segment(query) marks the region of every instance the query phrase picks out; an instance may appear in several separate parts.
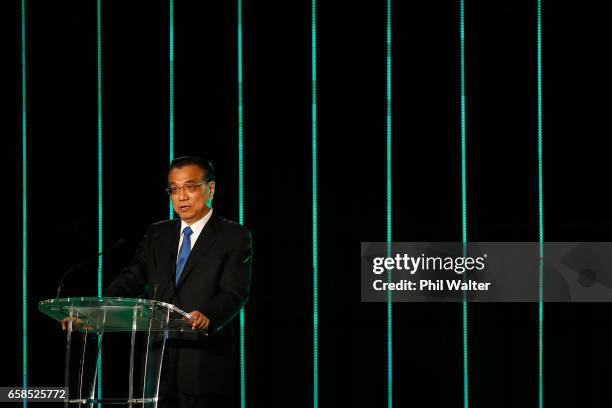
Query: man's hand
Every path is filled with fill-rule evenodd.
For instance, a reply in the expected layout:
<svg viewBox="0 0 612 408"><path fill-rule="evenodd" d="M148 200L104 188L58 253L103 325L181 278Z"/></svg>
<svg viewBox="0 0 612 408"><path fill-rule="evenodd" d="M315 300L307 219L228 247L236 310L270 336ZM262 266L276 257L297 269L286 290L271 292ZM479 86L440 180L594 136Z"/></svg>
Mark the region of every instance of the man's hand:
<svg viewBox="0 0 612 408"><path fill-rule="evenodd" d="M79 318L75 317L67 317L62 320L61 321L62 330L65 331L68 329L68 325L71 320L73 324L73 328L75 328L79 326L82 326L88 330L94 329L93 328L93 327L89 325L84 325L85 321Z"/></svg>
<svg viewBox="0 0 612 408"><path fill-rule="evenodd" d="M183 320L192 322L192 329L207 329L209 325L210 320L203 314L199 311L197 310L195 310L189 313L192 317L192 319L191 320L186 317L183 317Z"/></svg>

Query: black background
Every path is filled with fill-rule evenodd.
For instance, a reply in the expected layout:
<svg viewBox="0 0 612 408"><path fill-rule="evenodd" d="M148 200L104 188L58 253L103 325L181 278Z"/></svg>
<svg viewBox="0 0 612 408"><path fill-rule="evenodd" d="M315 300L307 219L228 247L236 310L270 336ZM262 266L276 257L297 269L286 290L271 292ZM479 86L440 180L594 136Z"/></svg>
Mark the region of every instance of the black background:
<svg viewBox="0 0 612 408"><path fill-rule="evenodd" d="M309 406L313 405L311 119L311 1L244 1L244 140L245 222L255 241L254 277L251 300L246 307L247 406ZM318 58L319 406L386 406L387 334L386 305L359 302L358 242L386 240L386 5L384 1L319 1L317 15ZM29 386L61 385L63 377L63 337L58 325L36 310L37 301L52 297L62 272L97 250L97 102L96 1L30 1L27 8L28 324ZM496 2L465 0L467 207L467 236L470 241L538 241L536 1ZM393 241L461 241L461 215L459 2L395 2L393 6ZM149 223L168 217L168 200L163 190L168 160L169 95L168 2L147 0L103 1L104 244L108 246L125 236L128 244L104 260L104 280L107 284L129 258ZM604 140L609 134L610 63L604 58L611 30L601 2L550 1L543 4L543 65L544 237L546 241L610 241L611 218L605 184L610 172ZM231 219L238 219L237 150L237 2L176 1L175 6L175 156L187 154L209 157L217 167L216 212ZM472 304L468 306L470 407L536 407L538 399L538 304ZM393 309L394 406L409 406L421 401L432 407L463 407L461 304L394 304ZM611 404L609 304L545 304L544 328L544 402L551 406L597 407ZM3 92L3 172L6 176L3 256L5 309L2 386L21 385L21 27L20 2L2 2ZM96 266L68 278L65 295L96 295ZM107 357L104 364L107 388L128 377Z"/></svg>

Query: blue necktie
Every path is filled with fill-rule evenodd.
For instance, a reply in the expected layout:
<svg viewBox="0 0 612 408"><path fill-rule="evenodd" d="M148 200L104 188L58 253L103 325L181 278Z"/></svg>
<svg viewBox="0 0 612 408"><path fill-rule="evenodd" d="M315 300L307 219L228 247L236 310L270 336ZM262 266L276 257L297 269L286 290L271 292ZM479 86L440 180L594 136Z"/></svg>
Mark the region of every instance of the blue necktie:
<svg viewBox="0 0 612 408"><path fill-rule="evenodd" d="M191 243L190 236L193 232L191 228L188 225L183 231L183 240L180 248L177 262L176 267L176 283L178 283L183 269L185 265L187 259L191 250Z"/></svg>

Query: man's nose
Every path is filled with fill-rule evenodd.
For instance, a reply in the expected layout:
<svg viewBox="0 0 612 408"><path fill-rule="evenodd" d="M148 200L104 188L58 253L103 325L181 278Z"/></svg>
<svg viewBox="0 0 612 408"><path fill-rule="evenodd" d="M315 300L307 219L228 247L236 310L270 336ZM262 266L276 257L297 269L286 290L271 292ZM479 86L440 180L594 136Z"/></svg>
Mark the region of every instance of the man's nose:
<svg viewBox="0 0 612 408"><path fill-rule="evenodd" d="M188 198L188 196L185 190L186 190L185 187L181 187L178 192L178 199L182 201L187 200Z"/></svg>

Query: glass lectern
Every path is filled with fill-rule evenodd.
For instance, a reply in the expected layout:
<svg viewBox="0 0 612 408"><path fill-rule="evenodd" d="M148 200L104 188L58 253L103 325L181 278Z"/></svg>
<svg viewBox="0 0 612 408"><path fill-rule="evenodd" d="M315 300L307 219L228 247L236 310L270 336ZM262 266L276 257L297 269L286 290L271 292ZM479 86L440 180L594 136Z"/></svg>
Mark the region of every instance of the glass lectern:
<svg viewBox="0 0 612 408"><path fill-rule="evenodd" d="M171 304L153 300L110 297L51 298L38 303L39 310L59 322L66 321L68 326L66 338L65 383L69 396L64 405L123 404L156 407L158 402L159 383L165 345L169 332L182 331L193 331L189 321L190 315ZM102 349L104 333L131 332L131 338L129 355L128 396L120 398L101 398L96 395L99 362ZM74 331L82 334L80 352L76 353L71 352ZM79 355L78 361L71 361L71 354ZM199 330L202 334L206 335L206 330Z"/></svg>

